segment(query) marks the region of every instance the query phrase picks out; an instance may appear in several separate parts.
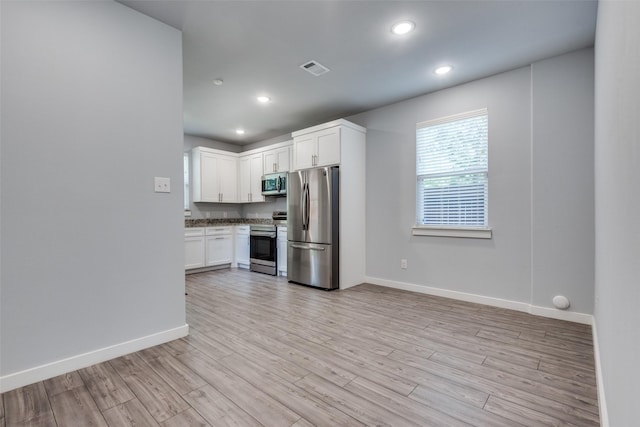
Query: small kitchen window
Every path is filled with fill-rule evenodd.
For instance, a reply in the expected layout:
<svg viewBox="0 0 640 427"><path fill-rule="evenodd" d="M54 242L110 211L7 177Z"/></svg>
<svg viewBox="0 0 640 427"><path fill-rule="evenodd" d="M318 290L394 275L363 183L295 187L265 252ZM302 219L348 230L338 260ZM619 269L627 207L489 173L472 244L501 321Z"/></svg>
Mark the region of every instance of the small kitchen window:
<svg viewBox="0 0 640 427"><path fill-rule="evenodd" d="M413 235L485 238L491 238L491 230L488 226L488 115L487 108L424 122L416 124L416 224L413 228Z"/></svg>

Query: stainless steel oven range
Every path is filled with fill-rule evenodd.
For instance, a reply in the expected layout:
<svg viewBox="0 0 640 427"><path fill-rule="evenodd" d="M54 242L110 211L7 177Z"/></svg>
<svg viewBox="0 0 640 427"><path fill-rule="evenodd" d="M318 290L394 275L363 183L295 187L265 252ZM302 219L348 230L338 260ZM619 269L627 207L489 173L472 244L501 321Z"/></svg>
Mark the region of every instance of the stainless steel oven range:
<svg viewBox="0 0 640 427"><path fill-rule="evenodd" d="M250 225L250 270L253 271L273 275L277 275L277 230L276 225L263 224Z"/></svg>

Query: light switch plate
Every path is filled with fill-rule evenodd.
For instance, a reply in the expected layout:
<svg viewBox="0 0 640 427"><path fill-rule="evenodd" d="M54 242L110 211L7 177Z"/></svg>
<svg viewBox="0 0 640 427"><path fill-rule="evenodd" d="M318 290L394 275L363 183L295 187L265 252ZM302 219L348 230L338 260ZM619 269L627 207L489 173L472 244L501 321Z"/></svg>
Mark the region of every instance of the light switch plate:
<svg viewBox="0 0 640 427"><path fill-rule="evenodd" d="M155 177L154 180L154 191L157 193L170 193L170 178L166 177Z"/></svg>

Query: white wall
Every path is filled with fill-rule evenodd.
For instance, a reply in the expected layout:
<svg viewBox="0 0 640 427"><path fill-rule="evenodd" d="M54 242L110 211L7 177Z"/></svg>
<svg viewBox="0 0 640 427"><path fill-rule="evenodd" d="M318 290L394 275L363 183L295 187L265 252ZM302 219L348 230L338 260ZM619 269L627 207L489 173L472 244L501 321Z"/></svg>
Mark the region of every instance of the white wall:
<svg viewBox="0 0 640 427"><path fill-rule="evenodd" d="M75 368L127 350L186 332L185 317L183 252L182 161L183 143L181 33L115 2L2 2L1 185L1 362L2 389L12 388L21 382ZM153 193L153 176L171 177L172 191L169 195Z"/></svg>
<svg viewBox="0 0 640 427"><path fill-rule="evenodd" d="M640 43L640 2L600 1L598 8L596 39L595 73L596 79L595 144L596 254L595 284L597 340L604 383L601 387L601 399L605 394L609 426L630 426L638 424L638 405L640 393L640 277L640 160L640 61L639 49Z"/></svg>
<svg viewBox="0 0 640 427"><path fill-rule="evenodd" d="M271 219L274 211L287 211L287 201L286 197L269 197L264 201L266 202L242 204L242 218L266 218Z"/></svg>
<svg viewBox="0 0 640 427"><path fill-rule="evenodd" d="M592 169L593 147L589 140L593 114L588 108L593 105L592 62L593 50L587 49L539 63L353 116L348 119L367 128L367 276L378 281L399 285L408 284L439 289L545 307L552 307L549 296L561 292L573 301L572 311L592 313L593 273L590 264L593 257L593 246L588 237L593 234ZM487 106L489 114L489 222L494 232L492 240L411 236L411 228L415 223L415 123ZM568 213L584 212L586 218L569 224L565 214L561 214L562 224L552 224L553 238L547 237L549 221L537 209L549 208ZM554 246L561 241L560 248L568 247L575 252L560 262L540 255ZM583 151L568 169L562 161L545 162L559 149L564 160L575 149ZM541 173L569 182L550 192L542 191L547 183ZM544 111L552 101L549 97L560 88L559 100L552 110L568 119L562 121ZM578 185L577 193L566 197L566 185ZM400 258L408 259L408 269L400 270ZM566 241L582 235L577 245ZM546 140L549 132L555 135L552 140Z"/></svg>
<svg viewBox="0 0 640 427"><path fill-rule="evenodd" d="M592 314L594 287L594 146L594 76L593 49L587 49L532 64L532 217L532 304L539 306L548 306L554 295L565 295L571 300L572 310Z"/></svg>

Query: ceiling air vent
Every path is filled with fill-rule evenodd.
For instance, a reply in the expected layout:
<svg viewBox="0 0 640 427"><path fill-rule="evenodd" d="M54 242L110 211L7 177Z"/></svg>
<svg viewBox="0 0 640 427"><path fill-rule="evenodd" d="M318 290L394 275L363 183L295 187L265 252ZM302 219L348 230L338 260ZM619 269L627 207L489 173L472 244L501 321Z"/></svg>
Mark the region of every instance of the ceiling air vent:
<svg viewBox="0 0 640 427"><path fill-rule="evenodd" d="M326 73L330 71L329 69L318 62L314 60L312 60L302 65L299 67L305 70L311 74L315 76L319 76Z"/></svg>

